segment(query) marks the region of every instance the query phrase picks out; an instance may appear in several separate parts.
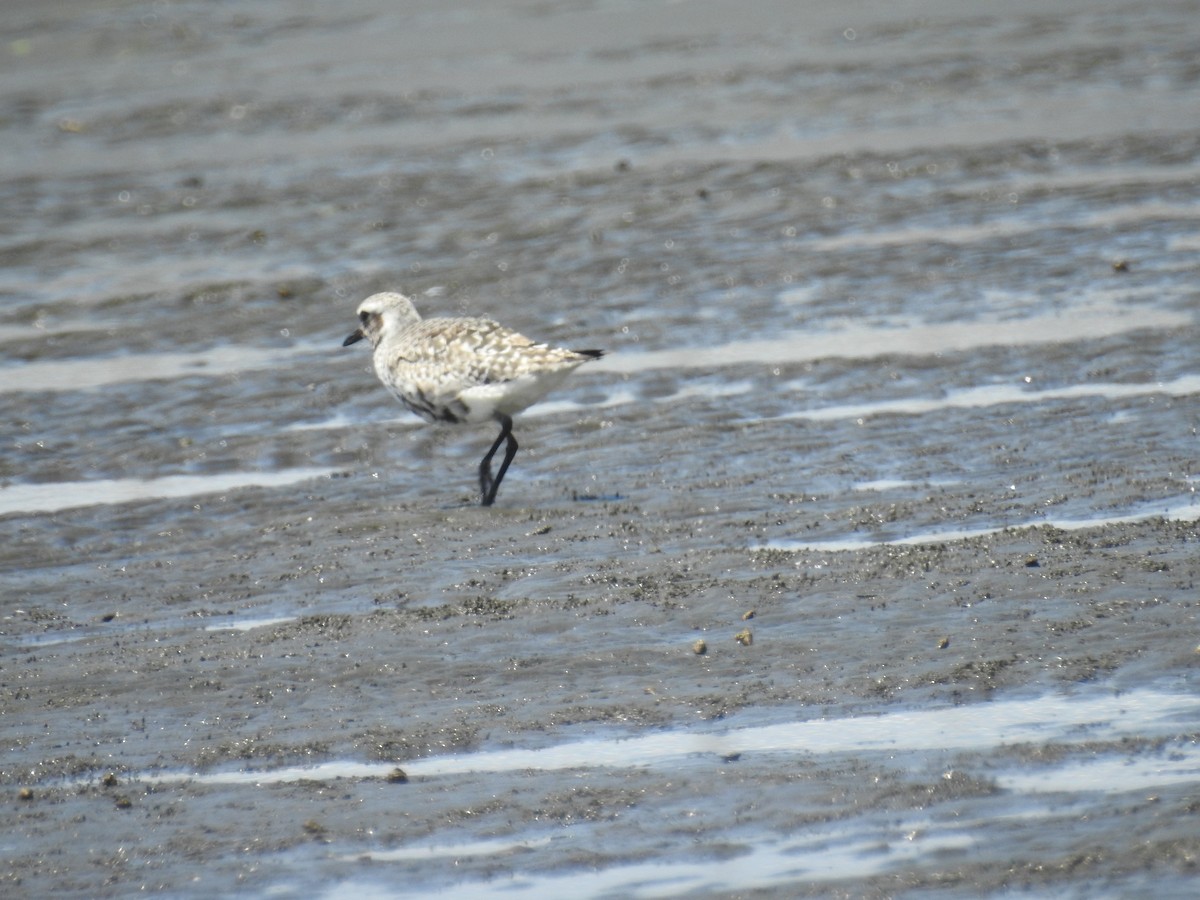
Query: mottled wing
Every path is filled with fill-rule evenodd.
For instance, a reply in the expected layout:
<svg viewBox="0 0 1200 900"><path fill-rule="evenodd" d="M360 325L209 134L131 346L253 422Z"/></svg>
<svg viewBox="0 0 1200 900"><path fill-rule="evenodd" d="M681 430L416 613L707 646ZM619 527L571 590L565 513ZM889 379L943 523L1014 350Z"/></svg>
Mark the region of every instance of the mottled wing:
<svg viewBox="0 0 1200 900"><path fill-rule="evenodd" d="M382 366L381 379L407 407L429 421L478 422L500 415L512 415L534 403L561 382L568 372L595 355L540 344L491 320L470 318L436 318L418 321L394 335L377 349L377 370Z"/></svg>
<svg viewBox="0 0 1200 900"><path fill-rule="evenodd" d="M437 367L450 380L456 381L463 387L509 382L526 375L549 372L577 364L580 360L574 352L540 344L491 320L471 318L426 319L412 327L422 332L421 339L405 343L420 349L423 360Z"/></svg>

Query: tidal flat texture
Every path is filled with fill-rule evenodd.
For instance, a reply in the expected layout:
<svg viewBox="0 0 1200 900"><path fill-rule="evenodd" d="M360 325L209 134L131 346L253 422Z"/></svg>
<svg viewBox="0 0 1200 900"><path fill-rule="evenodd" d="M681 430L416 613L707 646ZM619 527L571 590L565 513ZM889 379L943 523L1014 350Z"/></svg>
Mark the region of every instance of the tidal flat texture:
<svg viewBox="0 0 1200 900"><path fill-rule="evenodd" d="M1200 470L1200 53L1197 3L1072 0L1052 4L693 2L30 2L1 6L0 406L6 426L0 453L0 892L6 897L900 897L1194 897L1200 880ZM495 427L434 428L406 413L378 384L360 347L341 348L360 299L383 289L407 292L424 315L483 315L551 344L609 351L515 421L521 449L493 508L478 507L476 469Z"/></svg>

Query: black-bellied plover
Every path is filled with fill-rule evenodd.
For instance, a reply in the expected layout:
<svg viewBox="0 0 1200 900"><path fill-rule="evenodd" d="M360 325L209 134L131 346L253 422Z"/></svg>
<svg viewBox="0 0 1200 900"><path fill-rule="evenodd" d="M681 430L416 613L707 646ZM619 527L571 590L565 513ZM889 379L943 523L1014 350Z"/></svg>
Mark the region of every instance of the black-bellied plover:
<svg viewBox="0 0 1200 900"><path fill-rule="evenodd" d="M366 298L357 309L360 327L342 342L345 347L365 338L372 344L374 369L380 380L406 407L427 421L456 424L495 421L501 425L500 433L478 467L482 506L490 506L519 446L512 434L512 416L539 400L582 363L603 356L602 350L569 350L535 342L486 318L421 318L408 297L388 291ZM505 457L493 479L490 463L502 442L506 442Z"/></svg>

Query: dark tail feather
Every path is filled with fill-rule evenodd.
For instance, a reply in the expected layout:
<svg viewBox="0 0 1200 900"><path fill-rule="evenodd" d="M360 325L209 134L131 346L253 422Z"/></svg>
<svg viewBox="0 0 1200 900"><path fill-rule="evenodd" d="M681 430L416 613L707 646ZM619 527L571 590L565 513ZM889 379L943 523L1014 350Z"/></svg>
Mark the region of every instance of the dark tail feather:
<svg viewBox="0 0 1200 900"><path fill-rule="evenodd" d="M593 359L601 358L605 354L605 350L593 349L587 349L583 350L573 350L573 352L581 356L584 356Z"/></svg>

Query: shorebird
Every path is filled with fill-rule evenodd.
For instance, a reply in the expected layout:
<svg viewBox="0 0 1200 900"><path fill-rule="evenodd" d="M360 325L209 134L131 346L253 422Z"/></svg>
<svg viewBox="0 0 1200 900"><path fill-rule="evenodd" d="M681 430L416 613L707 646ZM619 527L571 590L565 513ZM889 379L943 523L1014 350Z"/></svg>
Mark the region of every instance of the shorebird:
<svg viewBox="0 0 1200 900"><path fill-rule="evenodd" d="M429 422L455 424L497 421L502 430L479 466L481 505L490 507L519 446L512 433L512 416L533 404L560 383L579 365L602 356L602 350L569 350L538 343L489 319L460 317L422 319L409 298L399 293L387 292L371 295L358 306L359 327L342 342L346 347L365 338L372 344L374 369L381 382L407 408ZM506 444L504 459L493 479L490 465L502 442Z"/></svg>

